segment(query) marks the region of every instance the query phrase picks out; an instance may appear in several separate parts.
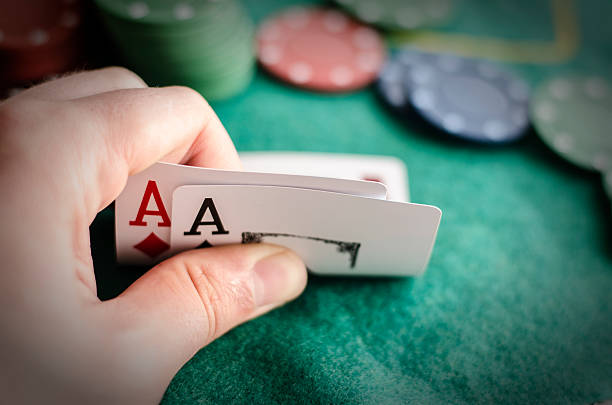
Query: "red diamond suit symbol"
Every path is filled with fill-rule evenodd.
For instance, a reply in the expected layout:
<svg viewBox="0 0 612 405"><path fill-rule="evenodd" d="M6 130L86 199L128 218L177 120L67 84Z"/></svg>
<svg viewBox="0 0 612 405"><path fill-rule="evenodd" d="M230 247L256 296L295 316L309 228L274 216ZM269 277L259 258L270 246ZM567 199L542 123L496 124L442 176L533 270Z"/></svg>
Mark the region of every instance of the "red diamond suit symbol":
<svg viewBox="0 0 612 405"><path fill-rule="evenodd" d="M152 232L147 237L133 247L141 251L150 257L154 258L170 248L169 244L159 238L156 234Z"/></svg>

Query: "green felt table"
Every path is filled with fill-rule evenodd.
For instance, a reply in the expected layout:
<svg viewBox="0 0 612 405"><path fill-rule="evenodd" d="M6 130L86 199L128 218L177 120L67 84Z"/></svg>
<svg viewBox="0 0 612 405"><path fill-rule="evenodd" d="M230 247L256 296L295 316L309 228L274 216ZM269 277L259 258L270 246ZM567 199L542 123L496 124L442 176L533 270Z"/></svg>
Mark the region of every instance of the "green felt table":
<svg viewBox="0 0 612 405"><path fill-rule="evenodd" d="M260 71L244 94L213 105L240 151L281 150L394 155L407 164L412 201L439 206L444 213L428 271L420 278L328 278L311 276L305 293L295 301L263 317L236 328L196 354L173 378L162 403L420 403L524 403L585 404L612 398L612 208L602 189L600 176L576 168L558 158L532 133L516 144L488 148L451 140L417 122L404 122L389 112L370 87L351 94L329 95L300 91L277 81ZM534 85L551 74L576 70L606 72L612 52L611 2L587 0L576 4L581 40L576 55L562 64L507 64ZM112 298L139 276L141 270L115 267L113 251L113 211L103 211L91 227L92 246L100 298ZM286 3L280 1L252 2L246 3L256 21ZM465 3L459 29L471 21ZM529 35L549 35L545 29L523 31ZM524 15L547 19L545 10ZM486 20L480 26L468 25L486 31Z"/></svg>

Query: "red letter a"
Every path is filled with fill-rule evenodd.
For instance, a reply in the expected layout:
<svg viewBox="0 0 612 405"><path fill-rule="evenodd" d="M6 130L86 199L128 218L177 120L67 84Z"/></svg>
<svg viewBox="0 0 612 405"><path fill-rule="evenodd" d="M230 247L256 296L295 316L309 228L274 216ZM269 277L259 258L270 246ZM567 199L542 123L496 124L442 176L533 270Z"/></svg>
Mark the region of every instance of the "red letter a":
<svg viewBox="0 0 612 405"><path fill-rule="evenodd" d="M129 221L129 225L136 226L145 226L148 224L143 221L145 215L160 216L163 220L157 224L161 227L170 227L171 222L163 203L155 181L149 180L145 190L143 198L135 220ZM146 210L152 195L159 210Z"/></svg>

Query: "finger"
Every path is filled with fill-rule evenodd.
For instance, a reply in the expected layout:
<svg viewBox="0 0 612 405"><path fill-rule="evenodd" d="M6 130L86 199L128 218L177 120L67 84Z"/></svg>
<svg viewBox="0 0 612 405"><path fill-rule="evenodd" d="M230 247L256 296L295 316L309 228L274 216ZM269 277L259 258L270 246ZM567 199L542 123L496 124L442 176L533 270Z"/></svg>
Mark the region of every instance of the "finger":
<svg viewBox="0 0 612 405"><path fill-rule="evenodd" d="M98 129L103 138L103 144L96 152L95 160L99 163L93 175L98 183L98 190L101 194L101 201L89 211L89 215L95 215L100 207L105 206L117 197L123 188L128 176L141 171L160 160L169 162L230 169L240 169L240 162L232 141L209 104L195 91L185 87L168 87L164 88L131 89L108 92L71 101L89 115L93 116L89 126ZM91 150L91 142L82 146L87 149Z"/></svg>
<svg viewBox="0 0 612 405"><path fill-rule="evenodd" d="M280 246L263 244L233 245L188 251L173 257L155 267L138 280L116 299L102 304L123 337L120 346L136 350L146 357L164 348L164 356L155 359L163 364L155 363L167 380L199 349L237 325L277 307L299 295L305 287L307 278L304 264L293 252ZM133 361L151 362L136 357Z"/></svg>
<svg viewBox="0 0 612 405"><path fill-rule="evenodd" d="M120 158L128 164L130 174L138 172L164 157L171 162L184 162L202 161L213 167L232 168L241 166L232 142L220 121L208 103L195 91L186 87L173 87L117 90L73 101L92 110L105 128L105 136L110 143L116 147Z"/></svg>
<svg viewBox="0 0 612 405"><path fill-rule="evenodd" d="M136 88L144 88L148 86L137 74L127 69L120 67L109 67L104 69L82 72L62 77L31 88L19 94L18 97L33 97L46 100L69 100L93 95L114 90Z"/></svg>
<svg viewBox="0 0 612 405"><path fill-rule="evenodd" d="M185 156L175 156L169 155L163 158L162 161L170 162L174 161L192 166L220 168L232 170L242 170L242 166L234 145L218 117L209 105L210 111L212 115L208 124L206 124L212 128L222 129L230 143L228 144L223 143L224 149L221 154L219 149L213 149L205 136L198 136Z"/></svg>

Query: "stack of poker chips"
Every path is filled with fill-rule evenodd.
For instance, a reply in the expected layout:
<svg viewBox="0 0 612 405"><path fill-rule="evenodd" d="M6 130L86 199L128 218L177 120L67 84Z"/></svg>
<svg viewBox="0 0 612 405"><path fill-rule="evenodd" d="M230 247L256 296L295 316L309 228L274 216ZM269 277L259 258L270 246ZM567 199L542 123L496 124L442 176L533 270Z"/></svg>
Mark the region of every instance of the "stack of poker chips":
<svg viewBox="0 0 612 405"><path fill-rule="evenodd" d="M601 173L605 192L612 202L612 84L606 77L590 73L586 74L573 73L551 77L537 87L530 105L531 118L536 131L545 144L561 157L575 165L589 171L597 171Z"/></svg>
<svg viewBox="0 0 612 405"><path fill-rule="evenodd" d="M550 149L569 162L584 169L601 172L605 191L612 201L612 85L605 76L594 74L567 74L550 77L538 85L533 93L521 77L489 61L461 57L457 55L425 52L406 48L397 52L387 60L379 76L377 86L380 96L396 115L412 120L419 117L435 128L449 135L473 142L497 144L515 141L527 135L532 129Z"/></svg>
<svg viewBox="0 0 612 405"><path fill-rule="evenodd" d="M13 87L25 86L37 81L75 68L81 62L82 52L82 26L83 8L78 0L32 0L24 1L0 0L0 89L6 89Z"/></svg>
<svg viewBox="0 0 612 405"><path fill-rule="evenodd" d="M399 115L410 118L418 116L435 128L443 131L450 135L474 142L487 143L504 143L514 141L526 135L529 128L528 108L530 91L528 86L522 78L488 61L471 59L449 54L424 52L406 48L400 51L387 61L379 76L378 89L383 100Z"/></svg>
<svg viewBox="0 0 612 405"><path fill-rule="evenodd" d="M253 24L239 2L232 0L215 1L197 0L95 0L104 20L126 64L152 86L185 85L194 88L209 100L218 100L230 97L242 91L250 82L254 72Z"/></svg>
<svg viewBox="0 0 612 405"><path fill-rule="evenodd" d="M408 30L442 25L452 14L454 4L454 0L340 0L336 0L336 3L343 7L346 11L362 21L387 30Z"/></svg>

